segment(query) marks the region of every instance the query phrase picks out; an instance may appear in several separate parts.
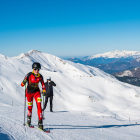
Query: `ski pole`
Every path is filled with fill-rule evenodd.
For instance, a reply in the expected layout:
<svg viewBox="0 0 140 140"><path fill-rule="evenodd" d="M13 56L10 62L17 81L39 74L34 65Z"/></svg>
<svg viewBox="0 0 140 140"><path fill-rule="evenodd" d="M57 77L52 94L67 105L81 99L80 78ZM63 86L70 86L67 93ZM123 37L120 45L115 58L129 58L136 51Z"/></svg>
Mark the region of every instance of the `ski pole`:
<svg viewBox="0 0 140 140"><path fill-rule="evenodd" d="M25 127L26 123L25 125L25 120L26 108L26 82L25 85L25 96L24 109L24 124L23 124Z"/></svg>
<svg viewBox="0 0 140 140"><path fill-rule="evenodd" d="M44 95L43 97L43 109L44 107ZM44 116L44 109L43 112L43 121L45 119Z"/></svg>

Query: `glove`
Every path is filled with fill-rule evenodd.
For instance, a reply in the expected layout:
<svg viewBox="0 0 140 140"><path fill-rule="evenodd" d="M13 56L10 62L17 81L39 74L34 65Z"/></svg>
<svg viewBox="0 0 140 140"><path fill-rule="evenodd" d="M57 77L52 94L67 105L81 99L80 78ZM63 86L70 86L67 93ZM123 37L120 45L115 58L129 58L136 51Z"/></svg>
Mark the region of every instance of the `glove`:
<svg viewBox="0 0 140 140"><path fill-rule="evenodd" d="M46 94L46 90L43 90L43 96L47 95Z"/></svg>
<svg viewBox="0 0 140 140"><path fill-rule="evenodd" d="M23 81L24 86L27 82L27 80L25 78Z"/></svg>

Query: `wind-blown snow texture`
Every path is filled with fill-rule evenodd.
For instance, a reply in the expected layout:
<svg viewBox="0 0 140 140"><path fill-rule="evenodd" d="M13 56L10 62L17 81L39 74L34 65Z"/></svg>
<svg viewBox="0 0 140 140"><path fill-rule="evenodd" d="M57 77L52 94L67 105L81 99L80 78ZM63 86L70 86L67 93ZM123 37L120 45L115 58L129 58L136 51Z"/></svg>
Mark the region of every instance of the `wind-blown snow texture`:
<svg viewBox="0 0 140 140"><path fill-rule="evenodd" d="M59 140L68 139L116 139L127 139L137 139L137 136L140 136L137 130L138 126L134 123L139 123L140 109L140 100L139 95L140 88L126 84L120 82L110 75L96 68L90 66L86 66L81 64L76 64L72 62L63 60L55 56L37 51L33 50L28 53L22 54L20 56L11 58L0 55L0 107L1 105L0 112L0 126L12 137L17 140L22 139L61 139ZM28 72L32 71L31 66L34 61L41 62L42 68L40 72L43 76L46 82L47 76L51 76L51 78L57 85L54 89L54 113L48 112L49 106L45 112L45 116L44 127L46 128L50 127L51 131L51 134L46 134L35 129L31 129L22 125L23 123L24 96L25 92L24 89L20 85L24 77ZM34 104L32 123L37 126L37 116L35 102Z"/></svg>

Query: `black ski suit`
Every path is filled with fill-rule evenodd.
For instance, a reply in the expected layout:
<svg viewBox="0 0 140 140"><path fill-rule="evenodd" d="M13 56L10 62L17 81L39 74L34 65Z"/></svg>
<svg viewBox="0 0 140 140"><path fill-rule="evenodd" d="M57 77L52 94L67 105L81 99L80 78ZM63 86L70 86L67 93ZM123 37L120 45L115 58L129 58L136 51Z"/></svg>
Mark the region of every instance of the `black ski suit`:
<svg viewBox="0 0 140 140"><path fill-rule="evenodd" d="M50 97L50 110L52 110L53 105L52 100L53 102L53 86L57 86L56 85L53 81L47 82L49 81L45 82L46 91L45 102L43 110L45 110L46 107L48 102L48 98Z"/></svg>

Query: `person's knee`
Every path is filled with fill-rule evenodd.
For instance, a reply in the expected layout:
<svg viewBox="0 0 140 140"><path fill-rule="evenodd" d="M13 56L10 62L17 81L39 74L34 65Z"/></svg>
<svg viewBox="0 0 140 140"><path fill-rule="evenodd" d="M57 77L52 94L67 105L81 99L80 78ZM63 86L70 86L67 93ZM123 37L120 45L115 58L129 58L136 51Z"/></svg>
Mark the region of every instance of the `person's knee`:
<svg viewBox="0 0 140 140"><path fill-rule="evenodd" d="M37 98L37 103L41 103L42 102L42 98L40 97Z"/></svg>
<svg viewBox="0 0 140 140"><path fill-rule="evenodd" d="M28 109L31 110L32 110L33 102L31 101L32 102L28 102Z"/></svg>

